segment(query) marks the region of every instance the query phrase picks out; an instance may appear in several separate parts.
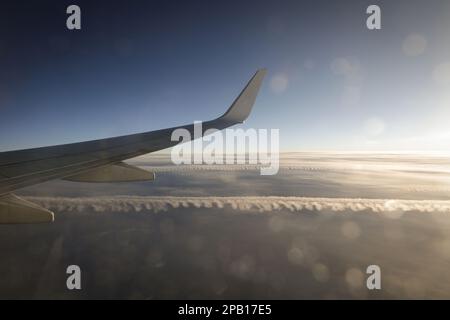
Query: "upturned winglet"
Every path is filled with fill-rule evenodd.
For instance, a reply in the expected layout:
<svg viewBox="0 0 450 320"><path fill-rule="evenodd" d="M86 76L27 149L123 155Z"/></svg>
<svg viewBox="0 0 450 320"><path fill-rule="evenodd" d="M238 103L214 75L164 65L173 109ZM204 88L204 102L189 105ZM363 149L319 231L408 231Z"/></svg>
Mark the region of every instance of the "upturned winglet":
<svg viewBox="0 0 450 320"><path fill-rule="evenodd" d="M251 111L256 99L257 95L267 71L266 69L259 69L255 74L250 80L245 87L226 112L219 119L223 121L235 123L243 123L248 117Z"/></svg>

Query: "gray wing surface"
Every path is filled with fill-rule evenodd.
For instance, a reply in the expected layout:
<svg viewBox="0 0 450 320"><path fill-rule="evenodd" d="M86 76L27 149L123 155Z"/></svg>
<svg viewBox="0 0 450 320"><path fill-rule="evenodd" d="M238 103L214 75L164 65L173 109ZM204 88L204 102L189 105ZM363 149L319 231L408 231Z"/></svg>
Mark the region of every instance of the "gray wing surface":
<svg viewBox="0 0 450 320"><path fill-rule="evenodd" d="M176 129L181 128L188 129L193 137L194 124L193 124L142 133L91 141L54 146L7 152L0 152L0 200L15 190L54 179L76 177L82 175L90 170L110 166L123 170L123 160L171 147L179 143L171 140L172 132ZM203 132L212 128L220 130L242 122L249 116L266 71L262 69L257 71L227 111L220 118L202 123Z"/></svg>

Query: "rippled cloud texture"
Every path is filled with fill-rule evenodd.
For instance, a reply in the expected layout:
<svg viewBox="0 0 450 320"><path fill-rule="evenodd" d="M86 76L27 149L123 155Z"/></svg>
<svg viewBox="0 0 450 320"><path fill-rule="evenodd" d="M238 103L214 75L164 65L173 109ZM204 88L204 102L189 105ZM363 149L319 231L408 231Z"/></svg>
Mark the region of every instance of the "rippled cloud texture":
<svg viewBox="0 0 450 320"><path fill-rule="evenodd" d="M283 211L298 212L307 211L324 211L343 212L347 211L358 212L368 210L375 212L384 212L388 214L392 212L407 212L411 211L428 212L443 212L450 213L450 201L426 200L403 200L381 199L318 198L296 197L130 197L119 196L115 197L83 198L58 198L30 197L26 199L58 212L83 212L87 211L102 212L140 212L144 211L163 212L178 208L193 209L207 208L224 209L232 209L244 213L248 211L264 212Z"/></svg>

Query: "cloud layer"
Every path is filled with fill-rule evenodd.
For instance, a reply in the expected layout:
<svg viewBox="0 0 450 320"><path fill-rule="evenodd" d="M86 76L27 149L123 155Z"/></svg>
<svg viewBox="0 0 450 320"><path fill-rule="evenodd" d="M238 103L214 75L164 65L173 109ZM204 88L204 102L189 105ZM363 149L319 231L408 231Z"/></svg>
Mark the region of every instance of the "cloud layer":
<svg viewBox="0 0 450 320"><path fill-rule="evenodd" d="M376 199L328 198L302 197L183 197L159 197L147 196L143 197L127 196L118 196L116 197L100 197L70 198L48 197L26 197L27 199L48 209L60 212L143 212L149 211L154 212L163 212L178 208L196 208L232 209L241 212L266 212L281 211L300 212L304 210L312 211L353 212L359 212L368 210L374 212L393 213L395 217L399 213L414 211L430 213L435 212L441 212L450 213L450 200L410 200Z"/></svg>

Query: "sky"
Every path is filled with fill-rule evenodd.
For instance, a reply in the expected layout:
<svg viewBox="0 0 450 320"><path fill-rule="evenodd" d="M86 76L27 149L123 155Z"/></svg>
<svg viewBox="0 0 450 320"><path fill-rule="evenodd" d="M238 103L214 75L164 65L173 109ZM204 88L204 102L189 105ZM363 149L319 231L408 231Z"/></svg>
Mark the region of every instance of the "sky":
<svg viewBox="0 0 450 320"><path fill-rule="evenodd" d="M82 141L152 130L214 118L222 114L258 68L265 67L269 71L253 111L244 128L279 129L281 151L327 150L336 151L447 151L450 140L450 3L446 1L242 1L238 3L230 1L62 1L8 1L2 4L0 15L0 151L4 151ZM66 29L66 7L75 3L81 7L82 30L75 31ZM366 9L372 3L381 7L381 30L367 30L366 25Z"/></svg>

